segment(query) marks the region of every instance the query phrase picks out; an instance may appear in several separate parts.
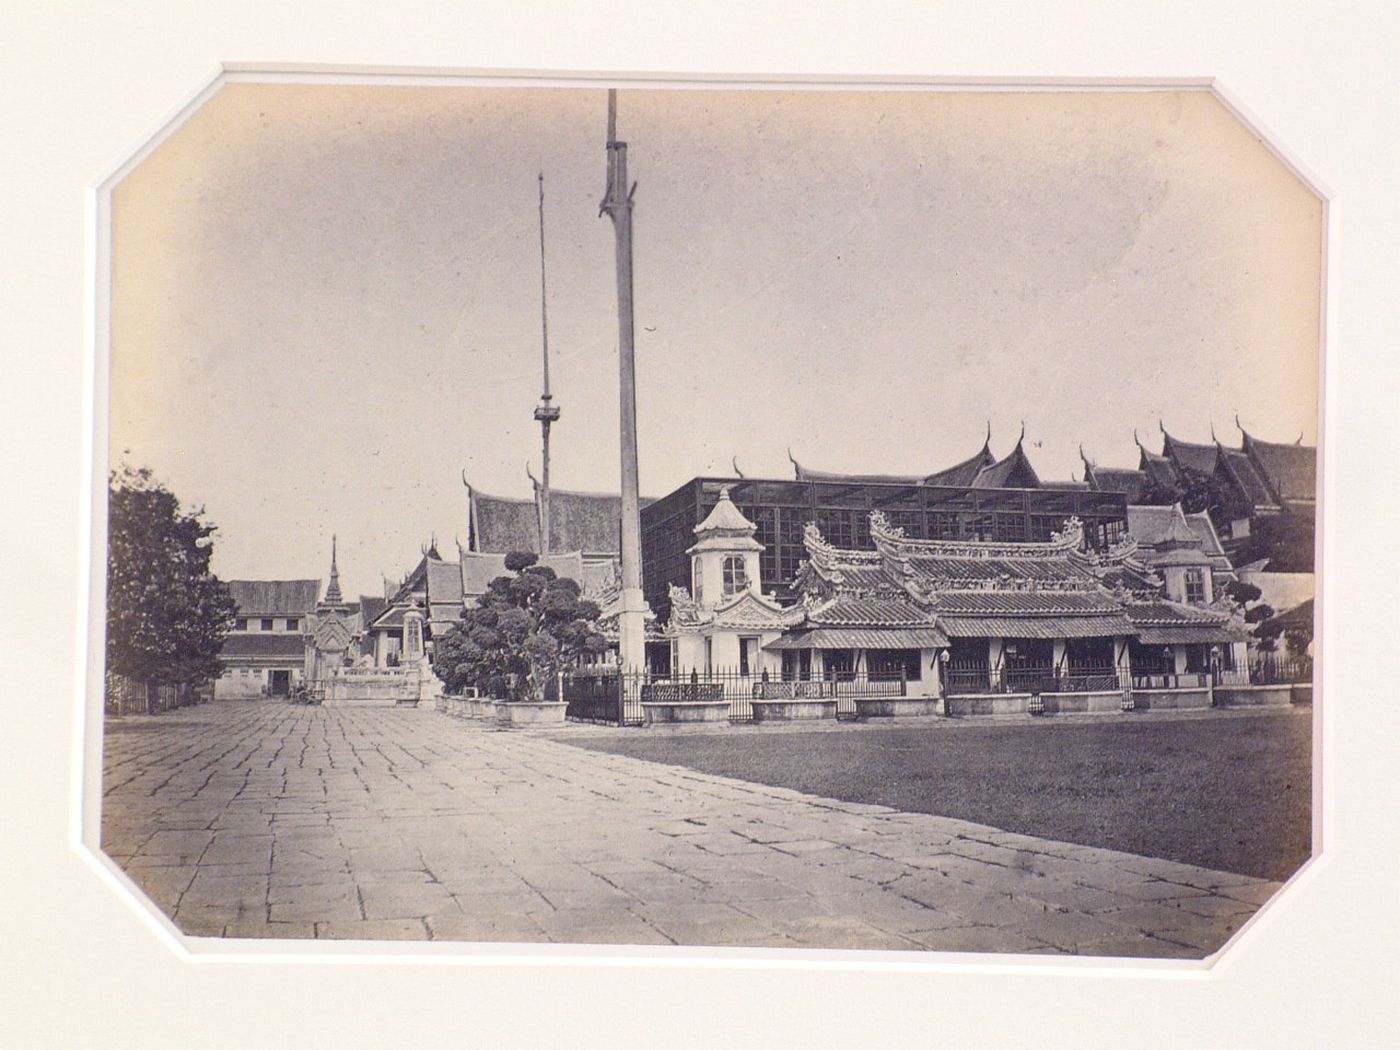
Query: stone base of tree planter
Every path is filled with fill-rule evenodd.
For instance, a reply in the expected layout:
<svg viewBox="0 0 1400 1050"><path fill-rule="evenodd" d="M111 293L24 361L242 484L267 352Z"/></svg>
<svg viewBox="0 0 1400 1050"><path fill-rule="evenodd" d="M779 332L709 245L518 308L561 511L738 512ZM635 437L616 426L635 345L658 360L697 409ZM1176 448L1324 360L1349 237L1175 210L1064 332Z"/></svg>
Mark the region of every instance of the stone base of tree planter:
<svg viewBox="0 0 1400 1050"><path fill-rule="evenodd" d="M941 714L942 702L940 698L932 697L874 697L870 698L855 698L854 703L859 718L904 718L934 716Z"/></svg>
<svg viewBox="0 0 1400 1050"><path fill-rule="evenodd" d="M1045 714L1101 713L1121 713L1123 695L1121 691L1095 691L1087 692L1046 693L1041 696Z"/></svg>
<svg viewBox="0 0 1400 1050"><path fill-rule="evenodd" d="M1222 706L1286 706L1292 703L1292 694L1293 686L1289 683L1275 685L1243 686L1220 686L1215 691L1215 703Z"/></svg>
<svg viewBox="0 0 1400 1050"><path fill-rule="evenodd" d="M704 701L642 702L643 717L645 725L676 723L722 722L728 719L730 705L728 701L721 699Z"/></svg>
<svg viewBox="0 0 1400 1050"><path fill-rule="evenodd" d="M945 715L952 717L991 715L1024 715L1030 712L1031 694L970 694L945 697Z"/></svg>
<svg viewBox="0 0 1400 1050"><path fill-rule="evenodd" d="M1183 689L1133 689L1134 710L1155 710L1202 709L1214 706L1210 688L1187 688Z"/></svg>
<svg viewBox="0 0 1400 1050"><path fill-rule="evenodd" d="M566 702L502 702L496 704L496 720L500 726L509 728L540 725L561 726L565 724Z"/></svg>
<svg viewBox="0 0 1400 1050"><path fill-rule="evenodd" d="M777 699L754 699L750 701L754 723L814 720L835 720L837 701L833 699L801 699L797 698Z"/></svg>
<svg viewBox="0 0 1400 1050"><path fill-rule="evenodd" d="M466 717L471 718L491 720L497 718L498 701L490 699L478 698L473 697L466 700Z"/></svg>
<svg viewBox="0 0 1400 1050"><path fill-rule="evenodd" d="M1312 683L1296 683L1292 686L1291 693L1291 697L1292 703L1299 704L1309 704L1313 703L1314 687Z"/></svg>

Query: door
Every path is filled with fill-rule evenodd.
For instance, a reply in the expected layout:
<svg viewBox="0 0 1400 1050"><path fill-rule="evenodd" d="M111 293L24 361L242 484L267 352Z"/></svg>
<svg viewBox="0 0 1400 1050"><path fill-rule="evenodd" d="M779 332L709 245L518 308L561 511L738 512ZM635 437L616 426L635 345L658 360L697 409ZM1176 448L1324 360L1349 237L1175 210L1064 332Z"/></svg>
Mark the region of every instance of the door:
<svg viewBox="0 0 1400 1050"><path fill-rule="evenodd" d="M269 693L273 696L285 697L289 695L290 689L290 670L270 670L269 675Z"/></svg>

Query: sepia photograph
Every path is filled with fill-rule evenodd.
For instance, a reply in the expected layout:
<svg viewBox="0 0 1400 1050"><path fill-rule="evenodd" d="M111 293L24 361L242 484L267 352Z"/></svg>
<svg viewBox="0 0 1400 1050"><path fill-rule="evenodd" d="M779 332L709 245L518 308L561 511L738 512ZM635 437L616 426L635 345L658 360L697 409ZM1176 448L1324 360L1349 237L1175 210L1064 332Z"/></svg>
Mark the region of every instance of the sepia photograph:
<svg viewBox="0 0 1400 1050"><path fill-rule="evenodd" d="M92 565L100 768L83 834L179 936L208 944L321 941L880 951L1200 962L1215 959L1318 852L1314 754L1323 695L1316 677L1326 199L1219 91L1183 86L1084 89L867 85L522 84L223 76L132 158L101 192L102 358L94 523L106 560Z"/></svg>

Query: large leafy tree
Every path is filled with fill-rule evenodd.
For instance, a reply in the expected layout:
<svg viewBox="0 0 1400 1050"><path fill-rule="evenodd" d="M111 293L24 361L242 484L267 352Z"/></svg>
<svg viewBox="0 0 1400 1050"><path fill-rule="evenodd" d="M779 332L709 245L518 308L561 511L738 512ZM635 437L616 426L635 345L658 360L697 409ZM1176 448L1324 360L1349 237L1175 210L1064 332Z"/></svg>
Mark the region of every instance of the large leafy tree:
<svg viewBox="0 0 1400 1050"><path fill-rule="evenodd" d="M149 470L125 467L109 478L106 669L148 682L170 684L192 682L215 677L221 672L218 657L237 608L225 584L209 570L215 526L203 520L203 510L184 512L177 497L155 480Z"/></svg>
<svg viewBox="0 0 1400 1050"><path fill-rule="evenodd" d="M582 655L602 652L609 646L595 624L600 611L595 603L581 598L578 583L536 563L537 556L526 551L507 554L504 566L515 575L494 578L474 608L466 610L461 621L435 642L434 669L449 693L459 693L472 686L486 695L513 700L543 700L549 683L560 670L576 665Z"/></svg>

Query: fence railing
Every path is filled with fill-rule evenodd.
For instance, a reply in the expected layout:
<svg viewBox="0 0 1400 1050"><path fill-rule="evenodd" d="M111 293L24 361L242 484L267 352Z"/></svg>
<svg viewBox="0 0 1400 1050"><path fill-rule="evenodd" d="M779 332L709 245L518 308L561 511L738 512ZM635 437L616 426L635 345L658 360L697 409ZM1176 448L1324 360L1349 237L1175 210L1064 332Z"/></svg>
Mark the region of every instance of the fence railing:
<svg viewBox="0 0 1400 1050"><path fill-rule="evenodd" d="M212 686L207 683L156 684L137 680L124 675L109 672L105 675L104 690L104 712L110 715L155 714L212 700Z"/></svg>
<svg viewBox="0 0 1400 1050"><path fill-rule="evenodd" d="M1205 672L1189 672L1181 673L1161 671L1153 671L1142 673L1134 673L1131 678L1132 688L1145 690L1204 689L1211 685L1212 676Z"/></svg>
<svg viewBox="0 0 1400 1050"><path fill-rule="evenodd" d="M1274 654L1268 654L1251 661L1249 669L1249 685L1263 685L1309 683L1313 680L1313 661L1307 657L1296 657Z"/></svg>
<svg viewBox="0 0 1400 1050"><path fill-rule="evenodd" d="M838 718L856 716L856 698L907 696L908 682L902 671L882 672L827 671L825 675L806 678L786 677L774 671L754 673L733 669L696 670L677 674L582 670L564 674L561 681L567 718L624 725L642 724L647 703L727 702L730 721L745 722L753 720L752 700L836 699Z"/></svg>
<svg viewBox="0 0 1400 1050"><path fill-rule="evenodd" d="M1083 692L1112 692L1131 688L1128 671L1115 665L1082 665L1058 669L1047 667L1016 668L954 665L945 669L945 692L950 695L1009 694L1029 694Z"/></svg>

